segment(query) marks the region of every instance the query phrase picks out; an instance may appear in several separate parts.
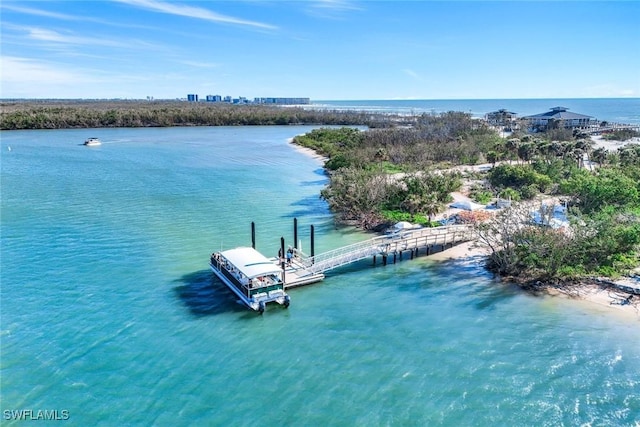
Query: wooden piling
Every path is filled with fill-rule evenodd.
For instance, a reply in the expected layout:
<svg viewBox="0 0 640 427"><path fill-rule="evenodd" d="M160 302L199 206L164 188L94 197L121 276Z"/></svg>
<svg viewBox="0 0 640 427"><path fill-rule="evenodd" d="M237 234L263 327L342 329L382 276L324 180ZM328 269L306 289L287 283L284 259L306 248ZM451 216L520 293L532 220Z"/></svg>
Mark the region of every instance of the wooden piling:
<svg viewBox="0 0 640 427"><path fill-rule="evenodd" d="M285 247L285 241L284 237L281 237L281 247L280 256L281 266L283 274L283 283L286 283L285 277L286 271L285 259L286 255L284 247Z"/></svg>
<svg viewBox="0 0 640 427"><path fill-rule="evenodd" d="M313 258L315 254L314 251L315 246L314 235L314 225L311 225L310 228L310 247L311 245L310 252L310 256Z"/></svg>
<svg viewBox="0 0 640 427"><path fill-rule="evenodd" d="M253 222L251 222L251 235L252 247L254 250L256 246L255 229L255 223Z"/></svg>

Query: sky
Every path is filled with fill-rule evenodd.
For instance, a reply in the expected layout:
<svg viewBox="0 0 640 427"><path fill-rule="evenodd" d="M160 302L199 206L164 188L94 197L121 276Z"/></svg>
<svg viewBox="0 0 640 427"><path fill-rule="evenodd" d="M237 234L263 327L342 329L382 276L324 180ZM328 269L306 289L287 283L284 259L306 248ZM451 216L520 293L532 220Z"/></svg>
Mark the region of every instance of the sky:
<svg viewBox="0 0 640 427"><path fill-rule="evenodd" d="M216 1L134 0L0 1L1 42L0 59L0 98L171 99L184 98L189 94L243 97L307 97L313 100L571 98L640 97L640 1L444 1L254 0Z"/></svg>

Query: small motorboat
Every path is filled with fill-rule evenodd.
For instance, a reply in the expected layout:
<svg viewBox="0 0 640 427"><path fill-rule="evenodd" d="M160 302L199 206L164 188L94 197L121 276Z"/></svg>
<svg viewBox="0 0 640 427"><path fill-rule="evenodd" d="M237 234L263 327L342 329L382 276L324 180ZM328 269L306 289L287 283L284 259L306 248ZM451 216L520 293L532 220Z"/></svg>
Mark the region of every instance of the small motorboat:
<svg viewBox="0 0 640 427"><path fill-rule="evenodd" d="M101 145L101 141L97 138L93 137L86 139L84 143L85 146L96 146Z"/></svg>

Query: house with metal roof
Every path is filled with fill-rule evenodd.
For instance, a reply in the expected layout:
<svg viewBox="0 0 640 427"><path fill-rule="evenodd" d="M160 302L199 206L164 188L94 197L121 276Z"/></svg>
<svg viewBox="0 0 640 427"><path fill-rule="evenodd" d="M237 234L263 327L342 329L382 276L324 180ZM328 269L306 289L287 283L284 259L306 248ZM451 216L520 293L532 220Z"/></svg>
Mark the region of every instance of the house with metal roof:
<svg viewBox="0 0 640 427"><path fill-rule="evenodd" d="M553 107L548 112L522 117L529 122L529 128L540 131L543 131L551 127L555 128L578 129L584 129L589 127L596 122L595 118L591 116L570 112L568 108L564 107Z"/></svg>
<svg viewBox="0 0 640 427"><path fill-rule="evenodd" d="M491 126L497 127L501 132L504 131L510 132L514 130L519 128L518 124L518 120L517 113L509 111L505 109L501 109L496 111L490 112L485 115L485 121Z"/></svg>
<svg viewBox="0 0 640 427"><path fill-rule="evenodd" d="M490 112L485 115L485 119L490 125L497 126L509 126L513 124L517 119L517 113L509 111L505 109L501 109L496 111Z"/></svg>

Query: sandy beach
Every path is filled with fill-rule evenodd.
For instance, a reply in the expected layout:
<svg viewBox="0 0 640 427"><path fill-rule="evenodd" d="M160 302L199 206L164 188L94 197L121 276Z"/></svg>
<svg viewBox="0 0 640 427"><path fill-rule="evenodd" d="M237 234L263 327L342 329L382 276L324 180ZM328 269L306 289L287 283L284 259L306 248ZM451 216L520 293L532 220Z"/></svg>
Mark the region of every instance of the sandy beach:
<svg viewBox="0 0 640 427"><path fill-rule="evenodd" d="M623 147L628 144L640 144L640 137L635 137L630 139L626 141L612 140L608 140L604 139L602 135L591 136L594 146L593 144L593 149L604 148L609 151L613 151L619 148Z"/></svg>
<svg viewBox="0 0 640 427"><path fill-rule="evenodd" d="M565 289L551 288L547 290L549 295L559 297L572 299L588 308L601 313L609 313L614 312L627 318L640 321L640 296L634 295L629 303L624 302L631 294L602 285L582 283L584 284ZM488 253L482 248L476 246L474 242L466 242L441 252L429 255L429 259L437 261L483 259Z"/></svg>
<svg viewBox="0 0 640 427"><path fill-rule="evenodd" d="M599 285L585 284L567 290L552 288L547 291L550 296L569 298L586 305L597 311L615 313L640 321L640 296L634 295L629 302L623 303L631 294ZM429 255L429 259L436 261L461 260L480 259L488 255L486 250L477 246L475 242L467 242L455 246L449 249ZM604 147L608 150L612 151L630 143L640 143L640 138L634 138L628 141L604 140L601 136L593 136L594 148ZM297 145L290 140L291 145L298 151L315 159L323 165L328 159L311 149ZM450 207L433 219L439 219L449 217L463 210ZM458 167L464 171L471 170L476 171L490 168L491 164L467 166ZM461 192L452 193L453 199L457 202L471 199Z"/></svg>
<svg viewBox="0 0 640 427"><path fill-rule="evenodd" d="M293 142L293 137L288 142L295 150L300 152L316 160L323 165L329 160L328 158L319 154L315 151L311 149L297 144Z"/></svg>

